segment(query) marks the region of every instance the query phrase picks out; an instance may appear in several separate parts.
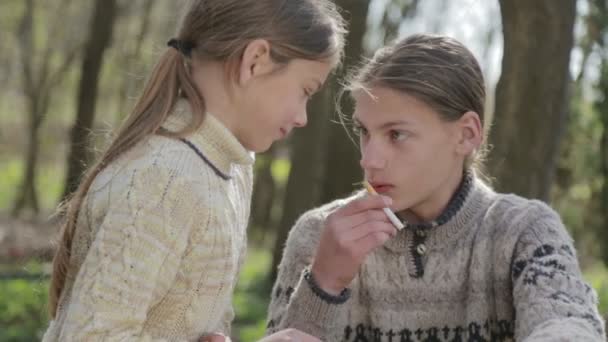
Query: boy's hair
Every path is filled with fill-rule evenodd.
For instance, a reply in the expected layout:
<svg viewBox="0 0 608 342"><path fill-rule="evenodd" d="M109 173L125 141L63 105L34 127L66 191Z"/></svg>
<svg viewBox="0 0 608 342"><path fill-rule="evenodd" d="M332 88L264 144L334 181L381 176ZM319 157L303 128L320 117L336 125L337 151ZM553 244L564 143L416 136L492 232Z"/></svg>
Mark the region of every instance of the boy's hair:
<svg viewBox="0 0 608 342"><path fill-rule="evenodd" d="M363 90L376 86L385 87L409 94L424 102L436 111L444 121L457 121L462 115L469 111L477 113L483 126L484 122L485 92L484 78L480 66L471 51L455 39L444 36L425 34L416 34L400 40L378 50L370 61L366 63L350 76L345 87L345 91ZM486 151L482 149L465 160L465 167L481 168L481 161Z"/></svg>

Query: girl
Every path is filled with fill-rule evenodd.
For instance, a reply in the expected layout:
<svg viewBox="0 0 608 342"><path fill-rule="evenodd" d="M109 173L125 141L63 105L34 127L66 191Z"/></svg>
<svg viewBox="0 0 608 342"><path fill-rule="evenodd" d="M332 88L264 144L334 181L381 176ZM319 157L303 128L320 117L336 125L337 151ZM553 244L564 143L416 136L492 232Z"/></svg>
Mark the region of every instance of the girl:
<svg viewBox="0 0 608 342"><path fill-rule="evenodd" d="M380 50L357 74L349 88L356 104L354 123L360 136L361 164L366 178L380 195L357 194L308 212L298 221L289 236L270 305L268 333L287 327L297 328L328 341L508 341L512 340L549 341L604 341L604 325L598 313L595 292L582 280L572 241L556 213L542 202L495 192L479 178L475 165L482 151L485 94L482 73L472 53L457 41L441 36L415 35ZM382 207L389 207L398 214L406 227L398 232L383 212Z"/></svg>
<svg viewBox="0 0 608 342"><path fill-rule="evenodd" d="M177 33L155 68L136 106L101 159L88 173L69 205L61 242L54 260L50 294L51 322L43 341L139 340L152 341L191 341L213 332L228 334L232 317L231 299L239 265L243 262L252 185L252 153L266 150L273 141L283 138L294 128L306 125L306 100L321 87L330 71L339 63L343 48L344 24L334 5L328 0L200 0L191 2ZM269 341L305 338L303 334L289 329Z"/></svg>

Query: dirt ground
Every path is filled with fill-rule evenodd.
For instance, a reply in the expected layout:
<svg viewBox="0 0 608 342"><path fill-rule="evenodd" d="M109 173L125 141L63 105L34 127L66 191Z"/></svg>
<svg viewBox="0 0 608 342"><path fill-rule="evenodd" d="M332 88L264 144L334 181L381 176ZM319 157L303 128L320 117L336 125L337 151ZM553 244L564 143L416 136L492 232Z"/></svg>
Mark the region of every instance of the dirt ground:
<svg viewBox="0 0 608 342"><path fill-rule="evenodd" d="M52 257L54 246L59 234L60 226L58 220L28 219L15 219L6 214L0 214L0 262L5 263L13 263L38 258L42 260L50 260Z"/></svg>

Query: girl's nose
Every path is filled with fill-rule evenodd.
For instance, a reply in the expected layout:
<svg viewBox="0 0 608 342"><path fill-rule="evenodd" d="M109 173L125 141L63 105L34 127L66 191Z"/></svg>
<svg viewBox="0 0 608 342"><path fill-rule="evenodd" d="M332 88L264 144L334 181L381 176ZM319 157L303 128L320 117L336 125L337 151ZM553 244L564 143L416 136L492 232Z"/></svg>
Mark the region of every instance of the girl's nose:
<svg viewBox="0 0 608 342"><path fill-rule="evenodd" d="M305 107L303 110L301 110L299 114L295 117L294 124L295 127L302 127L306 126L307 122L307 112Z"/></svg>

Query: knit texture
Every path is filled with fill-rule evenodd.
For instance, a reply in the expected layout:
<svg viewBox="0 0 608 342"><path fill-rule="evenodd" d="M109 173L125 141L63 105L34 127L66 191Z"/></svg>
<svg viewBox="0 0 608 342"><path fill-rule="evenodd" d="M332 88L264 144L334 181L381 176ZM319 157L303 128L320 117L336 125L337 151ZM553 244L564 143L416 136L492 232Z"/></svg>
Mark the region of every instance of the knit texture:
<svg viewBox="0 0 608 342"><path fill-rule="evenodd" d="M325 218L332 212L361 194L334 202L305 213L298 221L290 233L274 287L269 311L268 334L288 327L301 329L326 341L384 342L443 341L605 341L604 323L597 311L596 293L583 281L571 239L557 214L544 203L511 195L497 194L478 179L473 179L460 208L447 222L423 231L407 228L368 256L350 286L352 294L347 303L335 305L324 301L311 290L308 282L302 279L303 270L311 263L322 231Z"/></svg>
<svg viewBox="0 0 608 342"><path fill-rule="evenodd" d="M137 145L103 170L95 179L80 209L66 284L60 298L57 315L44 336L44 341L193 341L210 332L228 333L234 315L231 303L239 267L245 255L246 236L252 185L252 169L253 157L220 122L211 115L207 115L202 127L186 139L191 145L179 140L155 135ZM163 127L175 132L190 122L189 104L182 99ZM218 172L230 178L225 180Z"/></svg>

